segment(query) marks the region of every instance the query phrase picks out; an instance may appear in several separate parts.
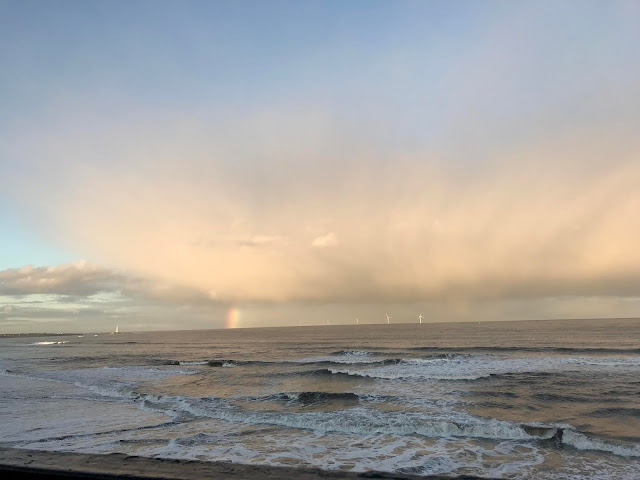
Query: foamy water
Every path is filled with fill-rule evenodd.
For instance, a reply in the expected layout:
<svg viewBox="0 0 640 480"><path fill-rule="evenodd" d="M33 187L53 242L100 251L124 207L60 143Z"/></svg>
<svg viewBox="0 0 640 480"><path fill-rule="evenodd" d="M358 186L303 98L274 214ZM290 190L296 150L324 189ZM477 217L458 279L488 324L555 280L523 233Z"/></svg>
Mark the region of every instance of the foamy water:
<svg viewBox="0 0 640 480"><path fill-rule="evenodd" d="M109 335L43 339L28 343L20 339L4 339L0 345L0 444L7 446L52 450L102 453L117 452L148 456L229 461L254 464L307 466L358 471L377 470L423 474L470 474L503 478L640 478L640 328L635 321L470 324L331 327Z"/></svg>

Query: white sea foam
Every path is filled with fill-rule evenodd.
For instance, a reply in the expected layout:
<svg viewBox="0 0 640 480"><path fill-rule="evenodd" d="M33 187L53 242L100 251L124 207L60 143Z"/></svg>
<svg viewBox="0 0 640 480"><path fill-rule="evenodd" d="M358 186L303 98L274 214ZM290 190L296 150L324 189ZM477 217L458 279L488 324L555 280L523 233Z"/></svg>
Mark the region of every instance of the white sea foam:
<svg viewBox="0 0 640 480"><path fill-rule="evenodd" d="M360 350L345 350L347 351L342 351L338 353L336 353L336 355L349 356L357 356L361 357L372 356L375 354L373 352Z"/></svg>
<svg viewBox="0 0 640 480"><path fill-rule="evenodd" d="M564 430L562 442L580 450L592 450L612 453L616 455L627 457L640 457L640 446L634 445L618 445L606 442L599 439L590 438L583 434L573 430Z"/></svg>
<svg viewBox="0 0 640 480"><path fill-rule="evenodd" d="M174 417L182 412L198 417L222 420L238 424L257 425L274 425L291 428L311 430L320 433L338 433L362 435L384 434L401 436L416 435L432 438L483 438L495 440L517 440L526 441L551 439L562 428L562 442L577 449L602 451L628 457L640 457L640 451L637 447L616 445L592 438L576 431L569 425L520 424L493 419L487 419L453 411L443 411L439 413L388 411L359 407L331 412L282 412L241 410L223 399L211 397L203 398L183 396L160 396L135 393L134 389L137 382L194 373L190 371L141 367L106 367L99 369L86 369L49 372L33 376L2 372L3 375L72 384L89 390L99 395L136 402L141 408ZM291 399L299 398L299 392L286 395Z"/></svg>
<svg viewBox="0 0 640 480"><path fill-rule="evenodd" d="M344 374L354 376L382 379L413 379L436 380L474 380L485 377L489 377L491 373L478 373L448 372L446 371L438 372L412 371L399 367L382 367L375 369L361 369L329 368L328 370L334 374Z"/></svg>
<svg viewBox="0 0 640 480"><path fill-rule="evenodd" d="M640 368L640 357L610 357L604 360L581 357L543 357L507 358L480 356L461 357L425 359L405 359L397 363L369 368L328 368L331 373L382 379L427 380L475 380L492 376L516 373L541 373L592 372L596 369L604 373L610 371L631 373Z"/></svg>
<svg viewBox="0 0 640 480"><path fill-rule="evenodd" d="M69 343L68 341L42 341L40 342L36 342L29 345L57 345Z"/></svg>
<svg viewBox="0 0 640 480"><path fill-rule="evenodd" d="M376 358L371 352L363 351L344 351L328 356L314 357L291 360L291 362L298 363L316 363L329 362L333 363L356 364L363 363L363 364L380 362L382 358Z"/></svg>
<svg viewBox="0 0 640 480"><path fill-rule="evenodd" d="M542 438L526 433L522 426L509 422L492 419L483 419L462 414L454 415L434 415L427 417L423 414L414 412L384 412L361 407L333 412L306 412L288 413L264 411L246 411L231 407L220 399L203 401L186 397L175 397L177 407L196 416L219 419L235 423L271 425L310 430L322 433L332 432L363 435L380 434L403 435L419 435L427 437L454 437L528 440Z"/></svg>
<svg viewBox="0 0 640 480"><path fill-rule="evenodd" d="M248 430L252 435L238 435L237 425L223 423L217 432L194 434L170 441L164 446L152 446L146 450L137 450L137 454L172 458L211 459L253 464L313 466L328 470L347 470L356 472L377 471L416 473L421 475L456 474L465 473L496 477L502 471L516 470L516 466L512 466L514 458L507 457L518 447L517 466L540 464L543 460L535 446L525 447L517 443L501 449L507 454L496 455L496 450L460 439L438 439L404 438L387 435L291 435L282 430L272 430L264 431ZM230 431L231 438L220 431Z"/></svg>

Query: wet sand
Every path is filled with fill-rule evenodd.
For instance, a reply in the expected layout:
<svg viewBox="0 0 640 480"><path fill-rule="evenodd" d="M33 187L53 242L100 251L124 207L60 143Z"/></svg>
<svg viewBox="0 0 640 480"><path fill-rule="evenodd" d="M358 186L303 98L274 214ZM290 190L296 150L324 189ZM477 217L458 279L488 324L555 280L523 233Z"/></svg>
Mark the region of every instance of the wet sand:
<svg viewBox="0 0 640 480"><path fill-rule="evenodd" d="M219 480L256 480L261 479L276 480L295 479L306 480L329 479L361 479L365 478L388 479L441 480L445 479L476 480L481 477L467 476L450 477L440 476L424 476L371 472L359 473L296 468L247 465L222 462L211 462L169 459L160 459L114 454L103 455L53 452L6 448L0 448L0 475L5 479L10 472L11 478L40 480L69 478L78 479L96 479L113 480L117 479L142 480L180 479L189 480L214 479Z"/></svg>

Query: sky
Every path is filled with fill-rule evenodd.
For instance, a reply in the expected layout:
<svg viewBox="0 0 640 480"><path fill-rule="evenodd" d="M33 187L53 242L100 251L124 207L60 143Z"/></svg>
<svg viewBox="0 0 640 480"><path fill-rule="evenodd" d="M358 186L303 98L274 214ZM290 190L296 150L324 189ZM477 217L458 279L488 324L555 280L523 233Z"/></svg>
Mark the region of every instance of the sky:
<svg viewBox="0 0 640 480"><path fill-rule="evenodd" d="M636 1L250 1L0 1L0 316L0 333L32 332L178 329L360 323L405 322L475 321L569 318L640 317L640 33L640 4Z"/></svg>

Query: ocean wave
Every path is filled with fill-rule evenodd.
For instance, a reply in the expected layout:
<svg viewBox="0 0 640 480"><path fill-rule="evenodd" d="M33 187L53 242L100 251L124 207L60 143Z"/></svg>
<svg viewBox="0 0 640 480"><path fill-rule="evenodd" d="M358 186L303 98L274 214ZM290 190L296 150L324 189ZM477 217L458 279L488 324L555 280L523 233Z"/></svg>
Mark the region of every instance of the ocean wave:
<svg viewBox="0 0 640 480"><path fill-rule="evenodd" d="M586 403L597 402L601 401L599 398L590 396L588 397L584 396L568 395L562 395L553 393L543 392L540 393L536 393L531 395L531 399L532 398L546 402L569 402L573 403L578 402Z"/></svg>
<svg viewBox="0 0 640 480"><path fill-rule="evenodd" d="M415 358L385 358L365 356L347 356L313 357L288 361L287 364L297 364L304 365L311 364L331 366L332 365L352 365L356 366L361 365L371 367L395 365L399 364L412 365L425 365L434 363L438 364L442 361L473 357L480 358L476 356L464 354L436 354L427 357Z"/></svg>
<svg viewBox="0 0 640 480"><path fill-rule="evenodd" d="M492 346L452 347L421 346L423 347L413 347L406 349L412 351L473 352L512 352L535 353L569 353L592 354L605 354L622 355L627 354L631 355L636 354L640 354L640 348L630 347L632 348L615 348L593 347L541 347L509 346Z"/></svg>
<svg viewBox="0 0 640 480"><path fill-rule="evenodd" d="M334 369L326 368L318 369L300 371L289 372L282 374L288 376L295 376L299 375L308 376L330 376L335 375L337 376L342 375L347 376L350 374L338 371L334 371Z"/></svg>
<svg viewBox="0 0 640 480"><path fill-rule="evenodd" d="M457 437L520 440L543 439L552 438L554 433L549 431L542 436L530 435L521 426L508 422L491 419L485 420L478 419L467 423L444 418L426 418L414 412L384 412L358 407L346 411L326 412L305 412L287 413L267 411L249 411L233 408L224 408L217 402L212 405L197 399L180 398L176 400L178 407L198 417L213 418L238 423L257 425L263 424L310 430L325 433L331 432L366 435L379 434L404 435L419 435L429 437Z"/></svg>
<svg viewBox="0 0 640 480"><path fill-rule="evenodd" d="M238 362L236 362L229 360L211 360L205 363L211 367L224 367L231 368L235 367Z"/></svg>
<svg viewBox="0 0 640 480"><path fill-rule="evenodd" d="M265 411L248 411L230 408L223 408L217 403L213 409L200 402L184 398L177 401L181 408L198 417L207 417L237 423L256 425L270 425L311 430L322 433L330 432L361 435L389 434L401 436L416 435L434 438L458 437L463 438L481 438L494 440L551 441L583 450L596 450L626 457L640 457L640 449L635 446L617 444L590 437L577 431L569 425L521 424L505 421L468 416L448 418L446 416L429 418L414 412L384 412L358 407L346 411L324 412L285 413Z"/></svg>
<svg viewBox="0 0 640 480"><path fill-rule="evenodd" d="M415 359L403 359L388 365L361 366L357 365L347 367L337 366L308 373L323 374L347 375L356 377L391 380L425 381L434 380L448 380L471 381L486 378L510 375L561 375L571 372L593 373L595 371L605 374L634 373L640 366L640 359L635 357L609 357L606 362L591 362L582 357L531 357L510 359L472 356L466 357Z"/></svg>
<svg viewBox="0 0 640 480"><path fill-rule="evenodd" d="M406 403L411 403L412 399L397 396L389 395L370 394L347 392L335 392L310 391L306 392L284 392L263 396L235 397L232 400L252 403L271 402L285 402L293 404L300 403L305 405L322 404L351 405L358 404L362 402L372 403L395 402ZM430 403L420 398L420 405Z"/></svg>
<svg viewBox="0 0 640 480"><path fill-rule="evenodd" d="M319 357L311 358L287 362L287 363L292 364L305 365L314 364L320 366L343 365L354 365L379 366L396 364L402 362L402 359L398 358L378 359L371 359L349 358Z"/></svg>
<svg viewBox="0 0 640 480"><path fill-rule="evenodd" d="M68 341L43 341L39 342L36 342L29 345L55 345L66 344L70 342Z"/></svg>
<svg viewBox="0 0 640 480"><path fill-rule="evenodd" d="M322 374L326 370L335 375L344 375L374 379L395 380L414 380L418 379L423 380L476 380L491 376L491 373L465 373L461 372L455 373L448 372L434 373L424 373L398 370L394 371L378 369L379 370L368 370L364 369L360 370L346 369L326 369L313 372L317 374Z"/></svg>
<svg viewBox="0 0 640 480"><path fill-rule="evenodd" d="M325 363L348 364L356 364L360 363L367 364L378 363L382 360L377 359L372 352L364 351L358 351L340 350L328 356L314 357L291 360L288 363L297 363L301 364L314 363Z"/></svg>
<svg viewBox="0 0 640 480"><path fill-rule="evenodd" d="M415 365L419 365L437 363L448 360L467 358L474 357L478 358L480 357L466 354L446 353L441 353L419 358L386 358L382 359L365 357L364 359L357 357L334 358L330 357L322 357L315 359L317 363L349 364L382 365L393 365L398 364ZM311 359L307 359L307 363L311 363Z"/></svg>
<svg viewBox="0 0 640 480"><path fill-rule="evenodd" d="M133 402L142 409L165 414L175 418L186 415L198 418L211 418L238 424L267 425L310 430L322 433L332 432L359 435L387 434L400 436L413 435L435 438L481 438L499 441L507 440L530 441L550 441L582 450L594 450L626 457L640 457L640 446L616 443L591 436L578 431L570 425L525 423L518 423L475 416L461 412L436 410L432 412L398 411L384 411L357 404L367 396L349 392L337 393L313 391L278 394L290 400L306 404L325 402L349 402L356 405L352 408L334 411L290 412L263 410L246 410L235 405L227 399L212 397L167 396L135 393L136 383L122 382L123 376L127 380L147 380L173 374L188 374L192 372L134 367L121 367L57 372L47 372L49 379L36 376L15 375L34 379L75 384L99 395ZM5 371L3 375L14 375Z"/></svg>
<svg viewBox="0 0 640 480"><path fill-rule="evenodd" d="M564 429L562 437L562 443L580 450L589 450L606 452L625 457L640 457L640 447L636 445L623 445L611 443L595 438L591 438L581 433L571 429Z"/></svg>
<svg viewBox="0 0 640 480"><path fill-rule="evenodd" d="M590 416L597 417L612 417L616 418L623 417L631 417L640 418L640 408L611 407L613 408L603 408L595 410L589 413Z"/></svg>
<svg viewBox="0 0 640 480"><path fill-rule="evenodd" d="M314 391L306 391L308 392L290 393L286 393L284 394L288 399L297 401L305 405L308 405L320 403L337 403L341 404L350 403L358 403L360 398L357 394L349 392L338 393Z"/></svg>
<svg viewBox="0 0 640 480"><path fill-rule="evenodd" d="M100 377L98 373L100 370L114 372L107 375L116 380L123 378L130 379L136 379L147 380L155 378L160 378L168 376L181 375L192 375L198 372L191 370L186 370L166 369L141 366L105 366L101 369L97 368L93 369L68 370L58 372L62 375L69 373L73 375L81 373L92 379Z"/></svg>
<svg viewBox="0 0 640 480"><path fill-rule="evenodd" d="M270 361L258 360L214 359L198 361L166 360L153 360L162 365L208 365L213 367L254 366L269 366L308 365L312 364L321 365L342 365L346 364L353 365L382 366L403 363L408 365L425 364L438 361L458 359L475 357L480 359L479 355L448 353L440 353L418 358L382 358L378 356L369 355L368 352L359 352L359 354L351 355L349 351L341 351L342 355L303 358L288 360L276 360ZM487 355L482 355L483 359Z"/></svg>
<svg viewBox="0 0 640 480"><path fill-rule="evenodd" d="M170 359L162 360L152 359L152 363L162 365L172 365L193 366L206 365L214 367L227 367L240 366L263 365L288 364L291 362L279 362L257 361L238 360L230 359L220 359L200 360L196 361L192 360L176 360Z"/></svg>
<svg viewBox="0 0 640 480"><path fill-rule="evenodd" d="M339 356L353 356L366 357L375 355L375 352L360 350L341 350L339 351L333 352L332 355Z"/></svg>
<svg viewBox="0 0 640 480"><path fill-rule="evenodd" d="M512 399L519 398L519 395L516 393L511 391L495 390L471 390L460 393L463 395L470 396L478 396L496 398L510 398Z"/></svg>
<svg viewBox="0 0 640 480"><path fill-rule="evenodd" d="M333 415L329 412L282 414L270 412L244 412L218 408L215 412L201 410L198 406L190 405L186 407L191 413L238 423L279 425L285 427L306 429L324 433L331 432L365 435L379 434L404 435L418 435L433 438L459 437L464 438L482 438L494 440L552 441L579 449L606 452L625 457L640 457L640 449L636 446L617 444L589 437L568 426L520 424L492 419L475 419L468 422L444 419L426 419L408 412L395 414L387 412L382 414L359 408L351 409L348 414L337 412ZM361 410L353 415L354 410Z"/></svg>

